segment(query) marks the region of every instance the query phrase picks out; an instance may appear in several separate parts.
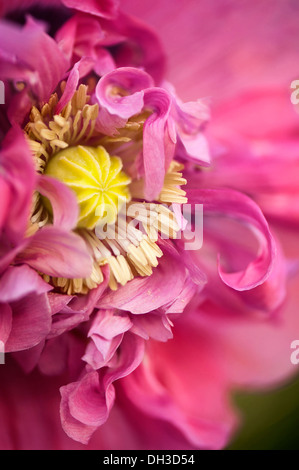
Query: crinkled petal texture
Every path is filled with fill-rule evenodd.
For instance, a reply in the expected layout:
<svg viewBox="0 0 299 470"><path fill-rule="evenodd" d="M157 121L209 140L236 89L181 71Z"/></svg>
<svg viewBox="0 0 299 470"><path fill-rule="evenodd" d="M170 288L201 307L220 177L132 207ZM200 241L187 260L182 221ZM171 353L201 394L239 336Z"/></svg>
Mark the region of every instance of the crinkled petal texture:
<svg viewBox="0 0 299 470"><path fill-rule="evenodd" d="M36 183L36 177L30 149L21 130L17 127L12 129L7 135L0 152L0 168L3 193L1 192L1 240L3 244L8 244L12 247L21 243L25 233L30 210L32 193Z"/></svg>
<svg viewBox="0 0 299 470"><path fill-rule="evenodd" d="M276 248L275 243L271 234L266 220L258 206L246 196L240 193L229 190L194 190L190 189L187 194L191 204L202 204L206 213L216 213L238 219L250 226L258 238L259 246L256 259L249 263L244 270L233 272L225 272L223 267L219 264L219 274L224 283L234 289L241 291L254 288L263 283L269 276L273 268L273 263L276 256Z"/></svg>
<svg viewBox="0 0 299 470"><path fill-rule="evenodd" d="M296 307L298 300L298 284L294 283L290 288L293 295L288 298L284 315L274 318L271 322L251 317L238 315L209 301L196 308L188 308L184 316L176 322L173 340L166 343L152 342L146 352L146 362L126 377L115 382L116 377L128 370L129 364L121 363L102 376L90 371L80 382L65 387L67 376L58 374L48 377L36 371L27 376L11 362L1 369L2 385L0 392L2 406L0 411L5 433L1 435L1 449L10 449L166 449L223 448L236 426L236 414L230 406L230 391L232 386L258 387L272 384L287 376L293 366L289 360L290 346L294 333L299 328ZM115 399L114 406L106 423L94 433L87 447L67 437L61 428L58 410L60 399L58 389L62 385L63 402L61 411L68 434L87 440L93 427L105 420L107 409ZM101 386L102 380L107 382L109 393L105 395ZM31 424L29 431L25 418L28 414ZM7 413L7 402L9 396L10 413ZM15 429L16 419L19 425Z"/></svg>
<svg viewBox="0 0 299 470"><path fill-rule="evenodd" d="M11 88L7 84L6 89L9 94L6 98L6 103L8 115L11 122L15 122L22 123L25 117L28 113L35 102L47 102L52 92L54 92L59 82L63 77L68 67L68 61L54 40L44 32L40 25L39 25L31 17L23 28L1 21L0 28L0 53L1 75L2 80L11 80L15 83L21 82L24 88L19 93L17 87L14 93L9 93ZM43 55L39 54L42 49Z"/></svg>
<svg viewBox="0 0 299 470"><path fill-rule="evenodd" d="M129 120L142 113L143 131L134 171L144 184L144 199L156 200L163 186L165 175L174 156L186 164L189 203L204 207L204 244L200 250L183 251L191 221L180 241L157 240L164 254L150 277L137 277L114 292L108 290L109 266L103 268L104 282L84 296L57 294L37 273L42 272L52 277L85 278L91 274L92 261L84 241L75 231L78 209L74 194L63 184L46 176L36 177L30 151L20 130L13 128L5 141L0 157L1 208L0 213L1 254L0 303L0 339L11 354L5 367L1 367L0 408L0 446L4 449L220 449L225 447L238 422L237 415L230 402L232 388L261 387L282 382L292 371L289 349L298 327L298 279L289 284L286 296L286 281L296 266L286 264L280 241L271 232L264 216L255 199L272 215L282 213L296 190L298 145L295 139L296 119L286 106L285 95L279 91L296 67L289 33L298 30L295 15L280 29L281 20L297 8L288 1L274 8L262 0L257 7L247 0L240 6L236 0L220 6L217 2L187 0L181 15L181 2L161 0L158 9L153 2L129 0L130 6L158 27L170 53L170 71L180 95L186 98L212 95L216 118L209 136L211 149L216 161L208 172L197 167L210 165L210 150L203 132L209 117L204 101L182 103L171 86L163 80L165 58L159 41L151 30L138 21L118 11L119 0L62 0L51 4L69 8L72 15L53 39L30 17L23 29L2 21L0 27L0 61L2 77L9 82L6 109L10 122L22 123L32 104L46 101L63 78L66 84L55 111L60 112L73 95L81 79L99 78L97 84L91 85L91 103L100 107L95 129L108 136L116 136ZM53 223L25 237L32 194L36 188L52 205ZM37 2L13 0L9 6L2 7L1 14L15 7L27 7ZM271 85L271 90L247 94L248 87ZM298 258L297 240L288 245L292 256ZM186 223L178 206L174 208L181 226ZM278 147L287 158L287 170L277 152ZM278 43L285 53L276 62ZM296 220L296 209L291 209L292 220ZM285 245L290 239L284 234L282 241Z"/></svg>

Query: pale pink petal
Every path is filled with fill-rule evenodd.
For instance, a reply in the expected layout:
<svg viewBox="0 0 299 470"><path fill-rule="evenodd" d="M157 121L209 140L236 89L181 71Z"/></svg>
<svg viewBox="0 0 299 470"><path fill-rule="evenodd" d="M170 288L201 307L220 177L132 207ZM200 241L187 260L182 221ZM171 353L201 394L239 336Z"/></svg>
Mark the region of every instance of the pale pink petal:
<svg viewBox="0 0 299 470"><path fill-rule="evenodd" d="M14 301L33 293L42 294L51 290L53 288L40 277L36 271L32 270L28 265L19 266L9 267L2 276L0 282L0 302L9 302Z"/></svg>
<svg viewBox="0 0 299 470"><path fill-rule="evenodd" d="M94 338L97 336L100 336L108 340L109 340L122 333L126 332L132 325L130 318L126 314L115 312L112 310L99 310L96 315L94 319L91 327L88 333L88 336Z"/></svg>
<svg viewBox="0 0 299 470"><path fill-rule="evenodd" d="M10 206L7 214L7 218L5 228L5 233L9 240L15 244L20 242L27 227L27 223L31 206L32 195L35 185L36 177L31 152L23 133L18 127L13 127L6 136L3 144L3 148L0 153L0 166L5 175L5 179L10 191L10 197L13 202Z"/></svg>
<svg viewBox="0 0 299 470"><path fill-rule="evenodd" d="M62 427L67 435L73 439L82 443L87 444L90 438L97 428L96 426L86 425L79 421L73 417L70 411L69 400L73 393L76 393L78 387L78 383L72 383L67 385L60 388L61 398L60 412L61 420Z"/></svg>
<svg viewBox="0 0 299 470"><path fill-rule="evenodd" d="M53 212L53 225L66 230L70 230L76 227L79 211L77 200L73 191L60 181L45 175L41 175L39 179L37 189L44 197L48 198L51 204Z"/></svg>
<svg viewBox="0 0 299 470"><path fill-rule="evenodd" d="M135 316L133 320L133 327L131 328L131 332L136 334L147 340L151 338L158 341L165 342L172 338L173 336L171 329L172 325L168 318L165 314L155 313L148 312L148 314Z"/></svg>
<svg viewBox="0 0 299 470"><path fill-rule="evenodd" d="M79 83L79 79L84 76L92 70L94 63L94 59L87 57L82 57L79 61L75 63L69 74L64 91L56 107L55 112L57 114L59 114L71 99L73 96L77 88Z"/></svg>
<svg viewBox="0 0 299 470"><path fill-rule="evenodd" d="M46 102L67 70L68 62L54 40L44 32L40 26L31 19L30 19L22 29L9 23L1 22L0 29L0 43L1 79L23 81L27 87L26 92L40 102ZM14 109L10 108L9 111L12 121L17 113L17 102L14 102ZM28 109L23 109L23 119L30 110L30 103L28 102ZM19 121L22 116L18 115ZM38 53L42 50L43 54ZM50 68L48 64L52 64Z"/></svg>
<svg viewBox="0 0 299 470"><path fill-rule="evenodd" d="M62 401L61 404L61 413L62 425L65 431L69 436L78 441L83 443L87 443L90 437L97 427L103 424L107 419L115 399L115 390L112 382L129 374L139 365L144 353L143 340L132 334L126 334L122 343L118 361L115 366L101 373L94 371L88 373L78 382L70 384L61 388Z"/></svg>
<svg viewBox="0 0 299 470"><path fill-rule="evenodd" d="M98 305L99 308L117 308L123 310L127 310L135 314L141 314L149 312L169 303L178 297L182 290L185 280L185 269L183 264L180 265L174 258L166 254L160 260L158 267L154 270L152 275L146 278L134 278L128 285L119 287L117 291L108 293L103 297Z"/></svg>
<svg viewBox="0 0 299 470"><path fill-rule="evenodd" d="M144 98L145 107L151 109L153 112L149 118L145 121L143 132L143 157L145 180L145 196L147 200L152 200L156 198L161 191L164 182L166 161L165 148L165 139L166 125L170 110L171 104L171 100L169 94L161 88L153 88L145 91Z"/></svg>
<svg viewBox="0 0 299 470"><path fill-rule="evenodd" d="M13 312L12 323L12 327L11 332L5 344L5 352L25 350L35 346L46 337L50 330L51 324L51 314L46 294L38 295L34 295L32 294L10 304ZM27 328L29 324L31 328Z"/></svg>
<svg viewBox="0 0 299 470"><path fill-rule="evenodd" d="M269 229L267 222L258 206L249 198L241 193L230 190L222 190L188 190L188 201L192 204L203 204L204 213L209 213L220 214L237 219L246 224L253 230L259 242L259 250L256 259L250 262L245 269L235 272L227 273L220 264L219 266L219 274L222 280L229 286L240 291L251 289L263 283L268 277L273 267L273 263L276 255L276 250L275 243Z"/></svg>
<svg viewBox="0 0 299 470"><path fill-rule="evenodd" d="M228 406L227 398L224 393L225 376L218 366L211 351L206 348L207 341L203 335L192 333L192 327L189 322L188 328L174 334L174 339L161 346L159 342L153 343L148 358L148 366L141 365L133 374L122 380L121 386L126 394L126 399L131 401L143 414L159 421L162 425L168 424L170 434L176 436L175 430L179 431L186 441L195 449L219 449L225 445L233 429L235 420ZM177 439L177 443L182 445L183 437ZM164 448L166 442L162 441L158 446ZM185 357L191 358L186 362Z"/></svg>
<svg viewBox="0 0 299 470"><path fill-rule="evenodd" d="M143 109L144 103L144 90L152 85L151 77L144 71L128 67L124 67L111 72L102 77L99 81L96 88L96 99L100 106L100 110L97 122L97 128L103 132L108 131L109 135L115 133L117 127L124 125L127 119L138 113ZM124 90L127 94L123 97L120 90ZM106 120L110 118L111 122L108 127ZM113 88L117 91L113 93ZM111 129L107 129L110 125Z"/></svg>
<svg viewBox="0 0 299 470"><path fill-rule="evenodd" d="M92 268L92 260L88 252L85 244L81 237L73 233L64 231L53 226L47 226L38 231L30 240L26 248L19 254L17 258L19 262L25 262L35 269L51 276L73 278L87 277L91 274Z"/></svg>

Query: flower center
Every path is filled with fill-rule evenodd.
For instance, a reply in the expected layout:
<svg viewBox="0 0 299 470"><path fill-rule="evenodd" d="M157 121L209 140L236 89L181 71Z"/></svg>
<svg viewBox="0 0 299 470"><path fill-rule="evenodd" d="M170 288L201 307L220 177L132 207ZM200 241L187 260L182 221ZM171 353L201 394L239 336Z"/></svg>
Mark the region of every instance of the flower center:
<svg viewBox="0 0 299 470"><path fill-rule="evenodd" d="M45 169L45 174L60 180L73 190L76 195L79 207L78 227L92 229L98 224L114 223L122 206L131 199L129 188L131 180L122 169L122 162L120 158L115 156L110 156L103 146L94 147L86 146L78 145L80 146L69 147L59 152L50 159Z"/></svg>

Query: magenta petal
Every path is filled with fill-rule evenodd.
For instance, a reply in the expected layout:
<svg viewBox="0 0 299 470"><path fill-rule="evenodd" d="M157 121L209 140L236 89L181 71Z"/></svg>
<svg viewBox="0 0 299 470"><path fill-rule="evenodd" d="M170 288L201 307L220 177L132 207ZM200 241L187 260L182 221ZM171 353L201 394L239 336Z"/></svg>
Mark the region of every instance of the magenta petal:
<svg viewBox="0 0 299 470"><path fill-rule="evenodd" d="M160 85L165 75L166 61L164 50L159 37L154 29L150 28L146 22L142 22L138 19L120 13L116 20L110 23L106 23L107 28L112 30L112 34L119 34L122 39L115 52L115 60L117 65L121 67L126 66L132 66L145 69L154 79L156 85Z"/></svg>
<svg viewBox="0 0 299 470"><path fill-rule="evenodd" d="M17 261L21 262L25 262L35 269L51 276L58 277L74 278L87 277L91 274L92 268L92 259L88 253L86 245L81 237L73 233L62 230L53 226L47 226L38 231L31 239L24 251L18 255Z"/></svg>
<svg viewBox="0 0 299 470"><path fill-rule="evenodd" d="M97 370L101 368L106 366L113 357L117 349L121 343L123 338L123 334L120 334L111 340L107 340L100 337L94 338L94 342L90 342L87 346L85 353L82 359L94 369Z"/></svg>
<svg viewBox="0 0 299 470"><path fill-rule="evenodd" d="M159 308L164 305L168 304L179 296L182 291L185 281L185 268L183 264L179 264L175 258L165 253L158 266L154 271L152 275L146 278L136 278L131 281L125 286L119 287L117 291L109 293L101 299L98 305L99 308L117 308L123 310L127 310L135 314L139 314L146 313Z"/></svg>
<svg viewBox="0 0 299 470"><path fill-rule="evenodd" d="M97 428L94 426L89 426L84 424L73 417L70 411L69 404L69 397L76 391L77 387L77 383L72 383L67 385L60 388L61 397L60 414L62 426L67 435L73 439L82 443L87 444L90 438Z"/></svg>
<svg viewBox="0 0 299 470"><path fill-rule="evenodd" d="M84 3L80 0L62 0L62 2L65 6L84 12L101 17L109 19L113 19L117 15L119 6L120 0L84 0Z"/></svg>
<svg viewBox="0 0 299 470"><path fill-rule="evenodd" d="M71 230L76 226L78 218L79 210L76 198L74 192L63 183L55 179L45 175L41 175L39 179L37 188L42 195L48 198L52 206L53 212L53 225L66 230Z"/></svg>
<svg viewBox="0 0 299 470"><path fill-rule="evenodd" d="M123 67L111 72L101 78L96 88L96 97L101 107L107 110L110 114L115 115L123 119L127 119L138 113L142 110L144 103L143 98L144 94L143 90L153 85L151 77L144 71L128 67ZM119 88L130 94L124 96L116 95L111 93L111 89L113 87Z"/></svg>
<svg viewBox="0 0 299 470"><path fill-rule="evenodd" d="M1 314L0 317L0 340L4 343L6 342L8 338L11 331L12 325L12 312L11 308L8 304L4 304L0 303Z"/></svg>
<svg viewBox="0 0 299 470"><path fill-rule="evenodd" d="M127 315L116 313L112 310L99 310L96 315L94 319L91 327L88 334L89 337L100 336L108 340L109 340L122 333L128 330L132 325L132 323Z"/></svg>
<svg viewBox="0 0 299 470"><path fill-rule="evenodd" d="M89 57L82 57L79 61L75 63L69 74L64 91L56 107L55 112L58 115L62 110L72 98L78 86L79 80L82 76L84 76L91 71L94 64L94 60Z"/></svg>
<svg viewBox="0 0 299 470"><path fill-rule="evenodd" d="M0 230L1 232L9 209L10 203L10 194L9 187L6 181L1 177L0 180L0 192L1 196L0 217Z"/></svg>
<svg viewBox="0 0 299 470"><path fill-rule="evenodd" d="M41 102L46 102L49 98L51 93L56 89L57 85L64 75L68 66L68 62L54 40L44 32L40 26L30 19L25 26L21 29L17 26L2 22L0 26L0 51L1 77L9 80L13 79L25 82L28 88L28 94L33 96ZM39 54L42 49L43 53ZM14 113L18 110L14 109Z"/></svg>
<svg viewBox="0 0 299 470"><path fill-rule="evenodd" d="M97 85L95 95L100 107L99 113L97 119L97 127L98 131L108 135L112 135L117 133L117 129L124 126L129 118L136 114L140 113L144 106L144 89L152 86L153 82L150 76L144 71L130 67L119 68L107 74L100 79ZM121 90L124 90L126 96L122 96ZM116 93L112 92L115 87Z"/></svg>
<svg viewBox="0 0 299 470"><path fill-rule="evenodd" d="M31 293L36 292L34 293L41 294L49 291L53 288L48 284L33 270L28 266L25 265L21 266L9 267L6 271L1 278L0 291L0 302L9 302L14 301L26 296Z"/></svg>
<svg viewBox="0 0 299 470"><path fill-rule="evenodd" d="M112 310L99 310L96 315L89 331L88 336L92 338L93 343L89 344L83 359L94 368L102 367L111 359L121 342L123 337L123 333L127 331L131 328L132 324L128 315L115 312Z"/></svg>
<svg viewBox="0 0 299 470"><path fill-rule="evenodd" d="M5 198L6 193L4 192L1 202L7 214L7 218L5 226L5 232L10 241L14 243L19 243L22 238L27 227L28 220L32 199L32 195L35 185L35 181L36 177L31 152L27 142L21 129L17 127L13 127L6 136L3 145L3 149L0 153L0 170L4 173L6 182L10 189L10 197L13 202L8 209L5 205Z"/></svg>
<svg viewBox="0 0 299 470"><path fill-rule="evenodd" d="M114 401L115 396L113 387L109 387L106 391L97 372L90 372L78 383L77 387L73 392L69 398L70 411L73 417L84 424L91 426L99 426L106 421Z"/></svg>
<svg viewBox="0 0 299 470"><path fill-rule="evenodd" d="M173 99L172 111L171 113L176 123L178 136L181 149L177 149L184 159L187 159L203 166L210 166L210 154L206 138L203 133L204 127L210 117L210 113L206 104L200 101L183 103L176 95L175 91L170 84L166 83L166 87L172 95Z"/></svg>
<svg viewBox="0 0 299 470"><path fill-rule="evenodd" d="M276 242L277 252L277 256L275 257L272 271L268 278L264 283L249 291L240 292L241 297L247 306L267 312L274 312L282 303L286 296L287 265L278 240Z"/></svg>
<svg viewBox="0 0 299 470"><path fill-rule="evenodd" d="M51 316L50 307L45 294L41 295L30 295L11 304L13 312L12 329L9 337L5 345L6 352L19 351L24 349L28 349L35 346L46 337L50 330L51 324Z"/></svg>
<svg viewBox="0 0 299 470"><path fill-rule="evenodd" d="M263 283L269 276L273 267L273 263L276 256L276 248L275 243L271 234L266 220L257 204L249 198L241 193L230 190L194 190L192 189L187 191L188 201L192 204L203 204L204 214L212 213L225 215L239 220L249 226L256 236L259 243L259 249L257 257L254 261L250 262L244 270L230 273L224 271L223 267L219 265L219 274L224 283L233 288L240 291L251 289Z"/></svg>
<svg viewBox="0 0 299 470"><path fill-rule="evenodd" d="M165 174L166 155L165 154L165 143L166 127L171 105L171 100L169 95L165 90L158 88L154 88L145 91L144 100L145 106L153 110L153 114L147 119L144 125L143 150L144 167L145 175L145 196L147 200L153 200L158 196L163 186Z"/></svg>
<svg viewBox="0 0 299 470"><path fill-rule="evenodd" d="M131 374L140 364L144 356L144 351L145 345L143 339L128 331L124 336L123 341L122 341L117 359L117 362L115 366L108 369L104 377L104 385L107 390L113 382L119 379L127 376Z"/></svg>
<svg viewBox="0 0 299 470"><path fill-rule="evenodd" d="M165 342L172 338L173 336L171 329L172 324L169 320L165 314L153 313L146 313L148 314L140 315L134 317L134 325L131 330L133 334L134 333L138 335L147 340L150 338L152 338L158 341Z"/></svg>
<svg viewBox="0 0 299 470"><path fill-rule="evenodd" d="M144 341L135 335L127 333L121 345L117 363L113 368L108 368L102 372L93 371L88 373L79 381L60 388L62 397L61 408L61 413L62 425L66 433L71 437L80 442L87 443L93 432L107 420L111 409L114 403L115 393L113 382L131 373L140 363L144 354Z"/></svg>

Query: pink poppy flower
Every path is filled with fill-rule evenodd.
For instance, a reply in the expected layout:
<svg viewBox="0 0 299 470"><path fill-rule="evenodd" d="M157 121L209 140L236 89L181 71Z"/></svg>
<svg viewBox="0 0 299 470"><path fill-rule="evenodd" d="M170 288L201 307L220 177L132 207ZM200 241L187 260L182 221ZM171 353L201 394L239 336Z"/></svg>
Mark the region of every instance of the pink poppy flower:
<svg viewBox="0 0 299 470"><path fill-rule="evenodd" d="M295 207L286 215L285 206L296 194L296 141L293 131L295 120L291 106L283 114L283 125L274 118L273 108L282 110L283 92L258 90L270 65L259 56L252 68L259 71L250 83L254 90L248 95L246 82L236 74L226 81L226 54L216 66L217 73L206 73L221 42L207 30L207 44L198 75L198 50L192 62L192 49L174 41L173 26L163 27L170 8L164 0L155 10L149 2L124 1L122 13L117 0L79 2L75 0L44 2L38 13L34 1L14 1L2 6L0 26L1 78L5 85L6 100L0 109L1 126L0 179L1 194L0 225L1 233L0 338L9 354L0 371L2 379L0 411L4 424L0 440L1 449L223 449L237 427L237 415L229 399L233 388L273 385L288 377L293 370L289 357L290 344L298 327L295 309L297 295L290 278L297 266L285 257L284 246L292 233L282 234L282 222L297 222ZM200 44L198 23L193 27L192 18L200 18L208 25L221 18L216 4L186 2L186 18L175 19L180 2L174 2L172 13L183 38ZM245 44L254 48L251 35L246 35L260 12L245 2L248 22L239 25L240 10L233 4L223 11L240 36L244 32ZM186 250L196 220L196 203L204 206L204 242L200 249ZM170 61L169 75L176 88L165 80L165 55L156 34L139 20L127 15L135 12L163 31L162 38L169 45ZM214 117L206 130L209 114L206 99L184 102L179 98L212 95L217 80L225 85L223 95L215 94ZM22 27L16 25L21 15L19 8L31 13ZM236 67L241 63L239 47L229 55ZM262 210L280 225L270 228ZM224 47L232 40L220 27ZM273 34L276 17L270 18L268 34ZM290 163L286 169L281 162L281 149ZM287 73L272 84L282 88ZM54 7L60 21L49 22ZM11 415L4 407L9 396ZM261 122L247 118L259 114ZM27 415L32 423L28 432Z"/></svg>

